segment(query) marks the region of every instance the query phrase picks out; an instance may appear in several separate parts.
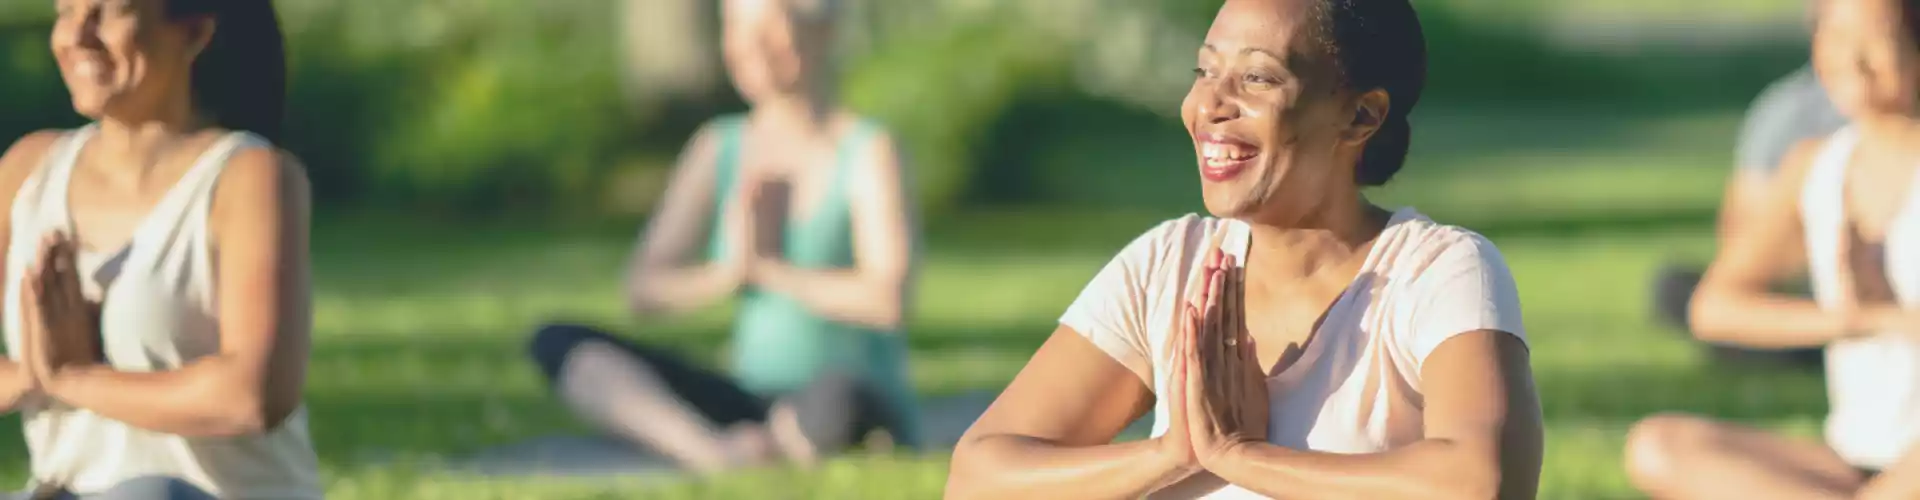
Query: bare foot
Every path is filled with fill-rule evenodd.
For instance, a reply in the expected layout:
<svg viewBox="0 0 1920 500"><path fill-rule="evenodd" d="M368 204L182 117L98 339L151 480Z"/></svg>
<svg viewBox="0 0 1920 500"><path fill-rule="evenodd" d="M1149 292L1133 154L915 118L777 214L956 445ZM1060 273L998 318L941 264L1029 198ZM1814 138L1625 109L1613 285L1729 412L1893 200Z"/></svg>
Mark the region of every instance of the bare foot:
<svg viewBox="0 0 1920 500"><path fill-rule="evenodd" d="M727 429L722 435L721 441L731 467L750 467L768 464L778 459L780 452L772 434L762 425L754 423L739 423Z"/></svg>
<svg viewBox="0 0 1920 500"><path fill-rule="evenodd" d="M776 403L769 411L767 429L779 451L787 460L803 468L807 468L817 464L819 459L817 450L805 436L802 430L795 411L791 406L784 403Z"/></svg>

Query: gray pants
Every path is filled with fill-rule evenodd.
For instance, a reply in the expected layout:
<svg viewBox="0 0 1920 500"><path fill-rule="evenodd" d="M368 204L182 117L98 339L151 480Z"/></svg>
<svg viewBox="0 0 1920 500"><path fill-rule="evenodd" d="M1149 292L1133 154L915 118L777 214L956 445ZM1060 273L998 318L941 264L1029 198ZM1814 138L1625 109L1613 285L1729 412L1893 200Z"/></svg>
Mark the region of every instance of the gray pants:
<svg viewBox="0 0 1920 500"><path fill-rule="evenodd" d="M162 476L149 476L124 481L107 490L97 493L76 495L69 493L61 493L47 498L58 500L217 500L214 496L192 484L180 479ZM20 492L0 496L6 500L30 500L35 499L33 492Z"/></svg>

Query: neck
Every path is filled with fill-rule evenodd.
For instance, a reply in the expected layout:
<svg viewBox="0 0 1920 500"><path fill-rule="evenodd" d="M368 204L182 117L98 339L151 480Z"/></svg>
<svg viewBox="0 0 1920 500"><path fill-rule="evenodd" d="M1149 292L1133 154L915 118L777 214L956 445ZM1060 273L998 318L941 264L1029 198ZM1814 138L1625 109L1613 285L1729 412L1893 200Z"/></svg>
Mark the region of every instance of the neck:
<svg viewBox="0 0 1920 500"><path fill-rule="evenodd" d="M97 131L90 147L104 160L103 165L118 165L130 169L146 170L185 138L207 126L205 121L191 111L180 109L156 114L148 117L104 117L99 120Z"/></svg>
<svg viewBox="0 0 1920 500"><path fill-rule="evenodd" d="M1876 114L1855 119L1854 122L1858 128L1863 139L1879 143L1900 143L1920 131L1920 122L1913 117L1894 114Z"/></svg>
<svg viewBox="0 0 1920 500"><path fill-rule="evenodd" d="M1347 194L1329 197L1318 210L1311 211L1302 217L1248 220L1251 236L1249 254L1259 256L1248 260L1261 262L1259 275L1283 278L1298 278L1312 276L1322 271L1342 268L1367 250L1391 216L1389 212L1371 204L1355 190L1342 190Z"/></svg>
<svg viewBox="0 0 1920 500"><path fill-rule="evenodd" d="M800 131L808 135L824 132L831 124L835 106L831 99L803 94L766 101L755 106L751 113L755 120L782 130Z"/></svg>

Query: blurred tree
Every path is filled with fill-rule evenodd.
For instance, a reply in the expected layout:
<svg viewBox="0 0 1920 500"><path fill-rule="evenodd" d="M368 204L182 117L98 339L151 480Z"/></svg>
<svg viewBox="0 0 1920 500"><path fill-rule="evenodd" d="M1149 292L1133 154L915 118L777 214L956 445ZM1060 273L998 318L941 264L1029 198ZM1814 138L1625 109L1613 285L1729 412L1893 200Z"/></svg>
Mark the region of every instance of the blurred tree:
<svg viewBox="0 0 1920 500"><path fill-rule="evenodd" d="M623 93L628 103L644 116L662 102L683 98L709 99L722 88L724 77L718 46L717 2L713 0L621 0L620 21Z"/></svg>

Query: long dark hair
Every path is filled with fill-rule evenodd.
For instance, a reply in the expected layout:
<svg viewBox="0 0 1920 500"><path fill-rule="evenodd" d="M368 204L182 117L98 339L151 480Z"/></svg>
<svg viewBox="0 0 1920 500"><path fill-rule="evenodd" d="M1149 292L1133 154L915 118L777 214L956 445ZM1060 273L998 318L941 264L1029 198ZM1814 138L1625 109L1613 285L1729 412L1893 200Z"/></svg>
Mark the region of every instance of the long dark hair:
<svg viewBox="0 0 1920 500"><path fill-rule="evenodd" d="M191 70L192 91L197 107L222 128L253 133L274 142L279 142L285 120L287 71L284 36L271 0L165 0L167 16L172 19L212 16L216 26L209 43L195 61Z"/></svg>

